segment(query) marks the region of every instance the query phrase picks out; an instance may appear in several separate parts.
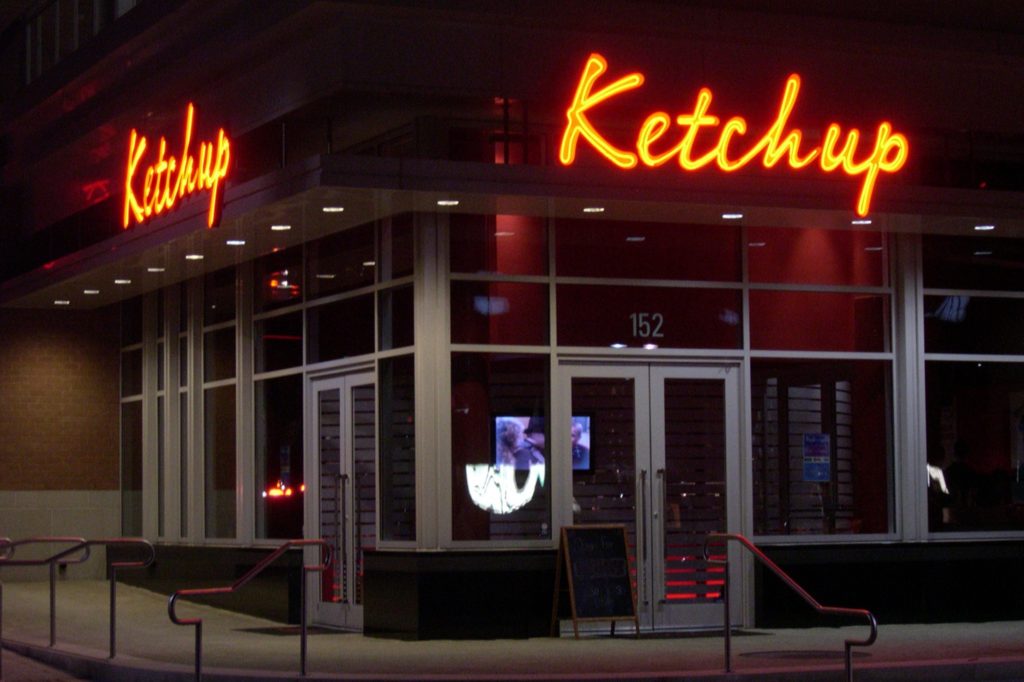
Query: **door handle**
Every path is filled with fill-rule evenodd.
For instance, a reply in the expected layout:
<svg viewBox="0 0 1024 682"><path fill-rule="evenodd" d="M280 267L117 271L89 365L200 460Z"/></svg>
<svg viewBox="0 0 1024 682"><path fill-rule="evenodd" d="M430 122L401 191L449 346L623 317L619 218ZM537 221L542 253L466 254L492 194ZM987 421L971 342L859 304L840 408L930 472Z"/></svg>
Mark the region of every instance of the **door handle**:
<svg viewBox="0 0 1024 682"><path fill-rule="evenodd" d="M656 501L657 509L654 513L654 518L661 520L660 526L661 532L661 544L663 548L663 553L667 554L665 546L668 531L666 514L665 514L668 496L667 491L667 478L665 468L660 468L655 472L660 481L660 500ZM665 581L663 578L659 585L659 596L658 600L660 604L665 604L667 601L665 593ZM659 560L663 562L663 557Z"/></svg>
<svg viewBox="0 0 1024 682"><path fill-rule="evenodd" d="M641 590L641 596L644 607L649 605L648 586L646 576L646 570L649 554L648 535L646 525L646 521L648 517L647 491L647 469L640 469L639 488L640 512L637 525L639 535L637 545L640 558L637 568L637 577Z"/></svg>
<svg viewBox="0 0 1024 682"><path fill-rule="evenodd" d="M342 603L349 603L348 566L347 509L349 476L343 473L338 475L336 520L337 519L338 553L340 557L339 565L341 582L343 586Z"/></svg>

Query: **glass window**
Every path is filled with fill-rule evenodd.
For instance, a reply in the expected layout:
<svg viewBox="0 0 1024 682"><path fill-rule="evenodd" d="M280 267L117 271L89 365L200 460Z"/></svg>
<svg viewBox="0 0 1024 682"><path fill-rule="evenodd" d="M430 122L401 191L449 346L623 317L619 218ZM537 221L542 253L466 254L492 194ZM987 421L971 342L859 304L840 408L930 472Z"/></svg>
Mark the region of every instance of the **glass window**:
<svg viewBox="0 0 1024 682"><path fill-rule="evenodd" d="M302 311L255 321L255 372L259 373L302 365Z"/></svg>
<svg viewBox="0 0 1024 682"><path fill-rule="evenodd" d="M556 271L559 276L575 276L644 279L717 281L738 282L741 275L738 227L573 219L557 221L556 254Z"/></svg>
<svg viewBox="0 0 1024 682"><path fill-rule="evenodd" d="M453 214L450 219L450 233L451 271L462 273L493 273L523 275L546 275L548 270L547 233L544 218L509 215L477 215Z"/></svg>
<svg viewBox="0 0 1024 682"><path fill-rule="evenodd" d="M231 378L235 377L235 327L231 326L204 334L203 354L204 358L204 381L208 382Z"/></svg>
<svg viewBox="0 0 1024 682"><path fill-rule="evenodd" d="M379 342L380 350L389 350L414 345L413 290L412 285L385 290L379 293L379 302L378 311L380 328Z"/></svg>
<svg viewBox="0 0 1024 682"><path fill-rule="evenodd" d="M203 325L207 326L235 319L235 270L233 266L206 275L204 279L204 300Z"/></svg>
<svg viewBox="0 0 1024 682"><path fill-rule="evenodd" d="M546 449L546 421L549 399L549 361L546 355L513 355L454 353L452 357L452 433L453 539L458 540L513 540L549 538L551 513L550 474Z"/></svg>
<svg viewBox="0 0 1024 682"><path fill-rule="evenodd" d="M308 339L307 362L314 363L371 353L374 349L374 313L373 294L360 296L314 307L307 309Z"/></svg>
<svg viewBox="0 0 1024 682"><path fill-rule="evenodd" d="M757 349L818 350L880 352L889 350L889 295L785 291L772 291L756 290L749 293L751 346Z"/></svg>
<svg viewBox="0 0 1024 682"><path fill-rule="evenodd" d="M928 361L925 366L929 527L930 531L1024 530L1024 364L1010 363Z"/></svg>
<svg viewBox="0 0 1024 682"><path fill-rule="evenodd" d="M142 536L142 475L143 453L142 414L142 402L138 400L121 404L121 531L124 536Z"/></svg>
<svg viewBox="0 0 1024 682"><path fill-rule="evenodd" d="M723 289L697 289L559 284L557 288L558 330L558 345L629 347L645 346L691 348L740 348L742 344L742 299L740 291Z"/></svg>
<svg viewBox="0 0 1024 682"><path fill-rule="evenodd" d="M285 306L299 303L303 300L302 279L302 246L298 246L267 255L255 261L254 274L254 308L256 312L266 311Z"/></svg>
<svg viewBox="0 0 1024 682"><path fill-rule="evenodd" d="M543 284L508 282L477 282L457 281L451 283L451 338L453 343L536 345L546 345L549 339L548 328L548 286Z"/></svg>
<svg viewBox="0 0 1024 682"><path fill-rule="evenodd" d="M384 282L403 277L413 275L414 257L414 225L413 214L405 213L382 221L380 225L380 257L378 281Z"/></svg>
<svg viewBox="0 0 1024 682"><path fill-rule="evenodd" d="M307 246L307 280L309 289L308 300L328 295L372 285L375 279L374 224L369 223L310 242Z"/></svg>
<svg viewBox="0 0 1024 682"><path fill-rule="evenodd" d="M302 374L297 374L280 378L257 381L255 386L256 474L256 536L260 538L301 538L303 533L303 512L304 486L302 447L302 404Z"/></svg>
<svg viewBox="0 0 1024 682"><path fill-rule="evenodd" d="M379 450L381 539L413 542L416 538L415 451L415 428L414 359L412 355L384 359L379 362L380 429Z"/></svg>
<svg viewBox="0 0 1024 682"><path fill-rule="evenodd" d="M235 385L208 389L204 392L205 476L204 495L206 538L234 538L236 533L236 432Z"/></svg>
<svg viewBox="0 0 1024 682"><path fill-rule="evenodd" d="M883 233L870 231L751 227L747 233L747 246L749 278L753 282L863 286L884 286L888 283L887 243Z"/></svg>
<svg viewBox="0 0 1024 682"><path fill-rule="evenodd" d="M121 393L122 397L138 395L142 393L142 366L143 362L141 349L121 352Z"/></svg>
<svg viewBox="0 0 1024 682"><path fill-rule="evenodd" d="M958 237L939 235L924 235L922 239L923 283L926 288L940 288L1009 291L1022 289L1021 269L1024 264L1024 240L980 237Z"/></svg>
<svg viewBox="0 0 1024 682"><path fill-rule="evenodd" d="M924 296L925 351L931 353L1024 354L1024 299L991 298L962 295Z"/></svg>
<svg viewBox="0 0 1024 682"><path fill-rule="evenodd" d="M751 383L753 454L754 527L757 534L828 534L885 533L891 529L891 363L887 361L801 360L754 359L751 364Z"/></svg>
<svg viewBox="0 0 1024 682"><path fill-rule="evenodd" d="M179 325L178 332L187 332L189 324L189 303L188 282L181 282L179 285L179 318L178 323Z"/></svg>
<svg viewBox="0 0 1024 682"><path fill-rule="evenodd" d="M121 329L121 343L122 347L135 344L142 342L142 301L141 297L137 297L120 302L120 307Z"/></svg>

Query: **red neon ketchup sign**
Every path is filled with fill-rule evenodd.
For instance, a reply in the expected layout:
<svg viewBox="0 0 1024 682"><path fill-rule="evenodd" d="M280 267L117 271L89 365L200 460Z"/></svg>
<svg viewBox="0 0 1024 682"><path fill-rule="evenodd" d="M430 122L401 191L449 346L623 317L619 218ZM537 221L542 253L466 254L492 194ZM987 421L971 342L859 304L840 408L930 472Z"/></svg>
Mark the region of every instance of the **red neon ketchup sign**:
<svg viewBox="0 0 1024 682"><path fill-rule="evenodd" d="M230 156L230 143L223 128L218 130L216 141L198 143L198 157L190 151L195 107L188 103L181 157L166 156L167 142L164 136L160 138L155 162L141 170L140 164L147 147L147 138L138 134L137 130L131 129L124 189L123 226L127 230L133 218L136 223L141 223L155 215L170 211L177 202L201 191L210 191L208 226L213 227L218 221L218 198L222 182L226 178ZM135 178L142 175L141 190Z"/></svg>
<svg viewBox="0 0 1024 682"><path fill-rule="evenodd" d="M873 140L859 159L855 159L862 134L855 128L845 134L836 122L827 126L821 145L801 151L802 131L788 127L788 119L796 103L801 79L796 73L787 78L777 117L766 132L741 153L742 141L748 130L746 119L733 116L722 125L719 117L709 113L713 94L707 87L700 90L692 111L673 117L661 110L650 114L638 129L635 151L617 148L598 131L587 117L588 111L605 101L642 85L645 77L639 73L631 73L595 90L597 80L607 69L607 61L595 52L587 61L573 99L567 111L567 124L562 138L559 155L562 165L572 165L580 138L586 140L601 156L622 169L632 169L640 163L655 168L675 158L683 171L695 171L712 164L726 172L736 171L760 156L765 168L774 168L784 157L791 168L800 169L817 162L822 171L830 173L839 169L851 176L862 176L862 183L856 209L858 215L867 216L874 187L881 173L895 173L906 164L910 144L905 136L894 131L891 123L885 120L879 124ZM710 147L705 143L700 151L694 151L700 133L715 142ZM682 136L666 138L674 122L681 128Z"/></svg>

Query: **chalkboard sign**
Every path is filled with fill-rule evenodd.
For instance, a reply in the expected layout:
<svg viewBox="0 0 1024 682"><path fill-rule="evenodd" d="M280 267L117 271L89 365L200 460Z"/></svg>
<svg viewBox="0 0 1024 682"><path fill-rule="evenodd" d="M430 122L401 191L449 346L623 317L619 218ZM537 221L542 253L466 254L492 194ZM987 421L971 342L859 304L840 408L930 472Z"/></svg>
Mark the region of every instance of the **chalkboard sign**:
<svg viewBox="0 0 1024 682"><path fill-rule="evenodd" d="M590 525L586 526L568 526L562 528L555 587L555 602L552 622L554 627L562 585L567 581L574 631L578 638L578 621L610 620L613 632L616 620L632 620L639 631L635 594L630 571L625 527L621 525ZM561 578L564 569L565 581Z"/></svg>

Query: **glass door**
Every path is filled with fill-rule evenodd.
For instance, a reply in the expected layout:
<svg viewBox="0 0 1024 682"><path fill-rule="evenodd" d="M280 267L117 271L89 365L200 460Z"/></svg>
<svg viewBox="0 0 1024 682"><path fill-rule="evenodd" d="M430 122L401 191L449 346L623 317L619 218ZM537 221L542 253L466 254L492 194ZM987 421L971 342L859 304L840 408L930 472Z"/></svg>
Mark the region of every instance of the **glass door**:
<svg viewBox="0 0 1024 682"><path fill-rule="evenodd" d="M314 590L314 622L349 629L362 629L363 577L363 553L376 546L376 423L375 390L372 374L354 374L310 380L310 397L312 428L308 429L307 456L316 472L316 490L307 498L314 503L307 509L307 529L315 529L310 536L327 540L332 546L334 560L330 569L322 574L318 590Z"/></svg>
<svg viewBox="0 0 1024 682"><path fill-rule="evenodd" d="M739 531L739 470L738 368L734 366L638 366L566 366L571 394L571 427L574 524L620 523L626 526L642 627L652 630L722 626L721 593L726 578L723 567L709 565L703 558L703 540L708 531ZM739 619L741 600L736 598L734 618Z"/></svg>

